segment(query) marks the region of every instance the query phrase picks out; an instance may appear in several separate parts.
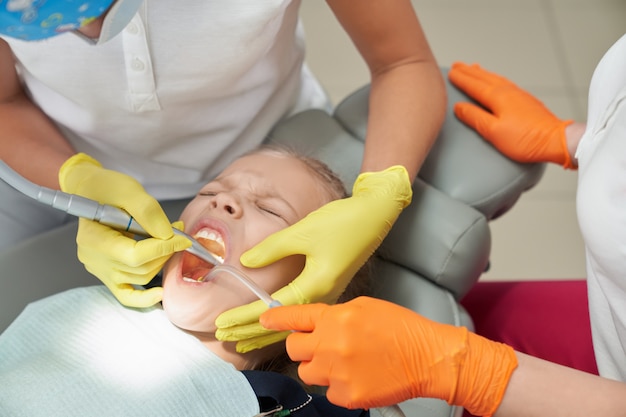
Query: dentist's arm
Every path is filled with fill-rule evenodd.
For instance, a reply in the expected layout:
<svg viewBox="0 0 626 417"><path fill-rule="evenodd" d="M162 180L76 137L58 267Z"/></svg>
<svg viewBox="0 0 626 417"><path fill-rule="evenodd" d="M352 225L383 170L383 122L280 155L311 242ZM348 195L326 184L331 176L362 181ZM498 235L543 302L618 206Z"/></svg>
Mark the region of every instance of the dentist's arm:
<svg viewBox="0 0 626 417"><path fill-rule="evenodd" d="M595 415L610 416L626 416L626 384L598 377L515 352L508 346L488 340L463 328L437 323L395 304L373 298L361 297L346 303L330 306L322 304L280 307L269 310L261 316L261 323L268 328L281 331L296 330L287 337L287 352L294 361L300 361L299 376L308 384L328 386L327 396L332 403L350 408L376 408L419 397L438 398L465 408L474 415L483 416L519 417L566 416L570 417Z"/></svg>
<svg viewBox="0 0 626 417"><path fill-rule="evenodd" d="M49 118L28 98L22 87L15 69L15 62L10 47L4 40L0 39L0 96L0 156L2 160L27 179L43 186L54 189L59 189L57 174L59 169L65 160L73 155L75 151Z"/></svg>
<svg viewBox="0 0 626 417"><path fill-rule="evenodd" d="M446 105L446 95L443 77L411 1L407 0L396 0L392 2L381 2L377 0L367 0L356 2L349 0L327 0L328 4L364 60L370 72L371 82L365 152L361 172L377 172L395 165L402 165L408 170L410 182L414 180L444 121Z"/></svg>
<svg viewBox="0 0 626 417"><path fill-rule="evenodd" d="M16 72L14 59L8 44L0 38L0 136L0 157L17 172L37 184L75 194L125 209L154 237L137 242L130 237L110 228L88 220L80 219L77 237L78 257L88 270L102 281L123 304L134 306L149 306L161 301L162 288L154 288L147 291L138 290L133 286L147 284L171 254L189 246L190 242L174 234L169 221L156 200L147 194L141 185L126 175L105 169L94 159L76 152L50 119L27 97L20 83Z"/></svg>
<svg viewBox="0 0 626 417"><path fill-rule="evenodd" d="M371 73L371 84L365 152L361 167L362 172L353 188L352 197L328 204L294 225L269 237L242 256L241 262L249 268L262 267L289 255L302 254L306 256L305 270L291 284L271 295L285 304L298 304L314 302L334 302L356 272L379 246L402 211L411 200L411 185L443 122L446 100L443 78L409 0L380 1L376 0L328 0L328 4L364 59ZM217 337L223 340L236 340L239 352L264 347L276 339L258 324L258 316L266 307L260 302L222 313L216 321L218 328Z"/></svg>

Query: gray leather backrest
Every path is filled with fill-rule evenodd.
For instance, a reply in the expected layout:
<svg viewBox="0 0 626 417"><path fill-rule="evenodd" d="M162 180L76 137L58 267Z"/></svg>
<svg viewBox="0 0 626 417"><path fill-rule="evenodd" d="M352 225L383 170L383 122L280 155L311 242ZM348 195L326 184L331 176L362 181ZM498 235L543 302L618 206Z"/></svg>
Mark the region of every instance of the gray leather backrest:
<svg viewBox="0 0 626 417"><path fill-rule="evenodd" d="M545 170L545 164L524 164L513 161L504 156L456 118L453 112L454 102L473 101L453 86L447 79L448 69L442 69L446 81L448 104L445 123L433 147L419 172L419 177L427 183L454 198L464 202L477 209L490 220L498 217L510 209L524 191L534 186L541 178ZM364 140L367 126L369 86L365 86L350 95L337 106L334 116L343 127L355 137Z"/></svg>

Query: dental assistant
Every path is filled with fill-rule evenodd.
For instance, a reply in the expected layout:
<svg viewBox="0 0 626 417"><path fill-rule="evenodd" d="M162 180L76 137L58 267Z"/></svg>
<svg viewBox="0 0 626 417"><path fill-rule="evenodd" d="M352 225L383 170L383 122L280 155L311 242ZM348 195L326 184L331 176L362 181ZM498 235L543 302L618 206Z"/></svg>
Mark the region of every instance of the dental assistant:
<svg viewBox="0 0 626 417"><path fill-rule="evenodd" d="M287 338L287 350L292 359L302 362L298 371L306 383L330 386L328 396L332 402L349 407L375 407L417 397L439 398L464 407L474 415L521 416L626 416L626 219L626 56L626 34L610 48L597 66L590 84L587 123L583 124L557 118L541 102L506 79L474 65L454 64L449 74L450 80L484 107L466 103L455 104L455 114L506 155L520 162L551 162L579 172L577 198L578 219L586 248L588 296L594 351L600 377L514 351L512 347L492 341L461 328L433 322L409 310L380 300L362 298L337 306L316 305L283 307L270 310L261 317L262 325L277 330L300 330Z"/></svg>
<svg viewBox="0 0 626 417"><path fill-rule="evenodd" d="M189 198L236 157L260 144L278 120L307 108L329 108L326 95L304 63L304 33L298 16L299 0L194 0L190 1L142 0L49 0L45 2L0 2L0 157L28 180L126 209L154 237L140 242L102 225L80 219L77 237L78 256L88 270L102 280L122 303L131 306L148 306L161 301L162 289L139 290L134 286L148 283L172 254L186 248L191 242L172 233L172 227L157 201ZM246 267L261 267L292 254L306 254L306 269L293 283L272 295L284 304L335 301L351 277L378 246L404 207L410 203L412 183L443 122L446 98L442 76L410 1L328 0L328 4L369 67L371 78L368 130L362 167L350 198L330 203L244 254L240 260ZM66 220L3 187L0 208L1 246L13 245L24 238L61 225ZM265 308L261 302L224 313L217 321L222 339L241 340L237 348L243 351L264 346L267 331L258 324L258 316Z"/></svg>

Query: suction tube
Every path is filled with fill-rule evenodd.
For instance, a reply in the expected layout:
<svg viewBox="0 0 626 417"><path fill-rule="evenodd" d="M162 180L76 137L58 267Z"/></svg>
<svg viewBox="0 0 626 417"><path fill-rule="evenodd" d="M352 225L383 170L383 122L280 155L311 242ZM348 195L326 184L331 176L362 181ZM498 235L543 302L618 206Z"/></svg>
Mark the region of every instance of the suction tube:
<svg viewBox="0 0 626 417"><path fill-rule="evenodd" d="M221 264L214 267L203 280L206 281L211 281L219 273L224 272L229 274L237 279L251 291L260 299L267 304L270 308L283 305L279 301L272 298L267 292L262 289L253 281L242 272L233 267L233 266Z"/></svg>

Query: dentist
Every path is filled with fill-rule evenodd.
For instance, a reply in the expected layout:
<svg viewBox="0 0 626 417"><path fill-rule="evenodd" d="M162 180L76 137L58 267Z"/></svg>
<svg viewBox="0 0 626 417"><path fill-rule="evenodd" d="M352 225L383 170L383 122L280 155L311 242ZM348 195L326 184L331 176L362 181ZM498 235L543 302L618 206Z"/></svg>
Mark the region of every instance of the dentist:
<svg viewBox="0 0 626 417"><path fill-rule="evenodd" d="M163 289L138 290L135 286L148 283L172 254L185 249L191 243L175 234L158 201L191 198L204 184L238 156L258 146L279 119L308 108L329 108L328 98L304 63L304 36L298 15L299 0L196 0L181 2L162 0L62 0L32 1L4 0L0 4L0 158L22 175L33 182L124 208L154 237L140 242L100 224L80 219L77 236L78 256L88 270L104 282L124 305L147 306L160 302ZM443 122L446 98L442 76L410 1L331 0L326 1L371 70L369 122L361 171L350 198L331 203L251 249L240 258L245 267L259 268L291 255L306 255L306 268L293 283L272 295L286 305L335 301L353 275L378 246L411 198L411 185ZM65 223L67 219L3 187L0 203L1 248ZM224 313L217 319L220 339L238 341L238 351L260 348L272 341L257 320L264 307L261 302Z"/></svg>

